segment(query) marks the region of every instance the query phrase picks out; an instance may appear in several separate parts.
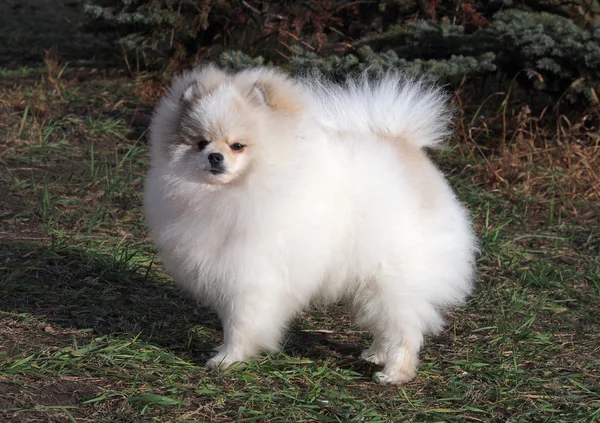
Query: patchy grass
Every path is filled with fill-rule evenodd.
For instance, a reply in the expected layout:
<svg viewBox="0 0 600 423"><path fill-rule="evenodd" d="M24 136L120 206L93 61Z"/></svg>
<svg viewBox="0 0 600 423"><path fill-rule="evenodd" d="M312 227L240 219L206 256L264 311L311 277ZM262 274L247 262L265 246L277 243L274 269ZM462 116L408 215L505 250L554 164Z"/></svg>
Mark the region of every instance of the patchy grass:
<svg viewBox="0 0 600 423"><path fill-rule="evenodd" d="M116 74L65 69L49 60L45 70L3 71L0 104L0 420L20 422L215 421L362 421L588 422L600 420L600 212L598 184L599 134L591 116L578 123L549 128L529 113L513 113L514 129L505 137L500 115L482 120L466 105L453 148L436 156L473 212L482 244L477 292L466 307L452 311L448 330L426 343L418 378L403 387L381 387L370 378L376 367L357 358L370 337L356 328L341 309L307 312L293 324L283 352L219 373L208 372L202 365L221 336L218 320L207 310L200 308L164 275L144 230L140 196L147 159L144 133L157 91L155 81L146 77L132 80Z"/></svg>

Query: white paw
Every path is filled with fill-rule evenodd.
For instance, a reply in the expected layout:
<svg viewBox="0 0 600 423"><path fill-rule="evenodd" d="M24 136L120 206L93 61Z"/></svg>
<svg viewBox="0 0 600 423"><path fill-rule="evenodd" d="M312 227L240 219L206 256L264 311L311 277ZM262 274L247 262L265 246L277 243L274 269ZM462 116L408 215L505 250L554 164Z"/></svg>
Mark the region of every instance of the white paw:
<svg viewBox="0 0 600 423"><path fill-rule="evenodd" d="M380 384L393 384L393 381L391 377L385 373L383 372L376 372L374 375L377 380Z"/></svg>
<svg viewBox="0 0 600 423"><path fill-rule="evenodd" d="M222 346L217 348L218 353L206 362L206 366L211 369L223 370L227 368L237 361L240 361L240 359L236 358L234 354L229 354Z"/></svg>
<svg viewBox="0 0 600 423"><path fill-rule="evenodd" d="M384 361L382 357L378 354L369 348L362 351L361 356L361 358L365 360L366 361L379 365L383 365Z"/></svg>
<svg viewBox="0 0 600 423"><path fill-rule="evenodd" d="M395 385L405 383L411 381L415 376L415 372L404 372L400 371L388 373L384 371L376 372L374 375L380 384L389 385Z"/></svg>

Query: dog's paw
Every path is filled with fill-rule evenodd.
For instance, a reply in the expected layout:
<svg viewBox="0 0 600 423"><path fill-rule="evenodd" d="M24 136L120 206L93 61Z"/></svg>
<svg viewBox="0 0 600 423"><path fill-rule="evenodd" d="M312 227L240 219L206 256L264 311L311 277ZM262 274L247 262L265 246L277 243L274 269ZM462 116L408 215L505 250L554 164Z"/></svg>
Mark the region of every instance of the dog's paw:
<svg viewBox="0 0 600 423"><path fill-rule="evenodd" d="M390 372L383 371L379 372L375 372L374 376L380 384L387 385L396 385L406 383L412 380L416 375L415 371L409 372L402 371L398 371Z"/></svg>
<svg viewBox="0 0 600 423"><path fill-rule="evenodd" d="M211 358L206 362L206 366L210 369L221 370L227 369L229 367L238 360L230 354L229 354L220 347L217 354Z"/></svg>
<svg viewBox="0 0 600 423"><path fill-rule="evenodd" d="M378 365L382 365L384 364L384 360L381 356L381 355L369 348L362 351L361 356L362 359L371 363Z"/></svg>

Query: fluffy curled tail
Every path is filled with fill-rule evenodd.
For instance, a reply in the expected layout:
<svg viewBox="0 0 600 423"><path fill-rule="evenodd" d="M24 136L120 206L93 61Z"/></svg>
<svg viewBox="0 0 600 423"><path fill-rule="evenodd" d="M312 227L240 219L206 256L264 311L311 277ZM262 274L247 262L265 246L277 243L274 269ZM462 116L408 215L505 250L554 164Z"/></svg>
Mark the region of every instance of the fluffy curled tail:
<svg viewBox="0 0 600 423"><path fill-rule="evenodd" d="M420 80L411 79L399 73L390 72L379 78L369 78L366 74L356 79L349 79L343 84L330 83L319 77L307 77L303 82L309 89L316 101L318 118L326 128L333 131L352 132L363 132L368 131L396 142L407 142L418 147L432 147L442 143L449 134L449 121L452 117L447 94L440 89Z"/></svg>

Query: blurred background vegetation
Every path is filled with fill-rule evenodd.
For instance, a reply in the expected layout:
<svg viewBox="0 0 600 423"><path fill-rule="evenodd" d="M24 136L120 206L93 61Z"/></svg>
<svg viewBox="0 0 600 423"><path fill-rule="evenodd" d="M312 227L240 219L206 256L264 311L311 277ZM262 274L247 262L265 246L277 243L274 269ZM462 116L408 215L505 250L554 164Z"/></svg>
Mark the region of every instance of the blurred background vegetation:
<svg viewBox="0 0 600 423"><path fill-rule="evenodd" d="M145 70L177 71L182 67L208 60L218 61L224 66L235 69L250 65L271 63L283 66L294 72L316 68L335 77L368 67L375 72L390 68L400 68L411 74L427 74L442 82L456 86L468 82L483 95L514 86L516 95L525 94L531 106L557 101L584 106L597 104L600 79L600 2L596 0L399 0L372 1L270 0L100 0L30 1L6 0L0 7L0 26L6 29L0 39L0 65L6 65L15 57L34 60L50 49L63 59L81 60L123 61L131 72Z"/></svg>
<svg viewBox="0 0 600 423"><path fill-rule="evenodd" d="M236 68L252 64L273 63L289 67L293 72L315 67L336 77L369 66L373 71L398 67L409 73L428 74L443 82L459 84L466 75L477 78L489 88L498 89L497 84L509 83L516 76L520 86L532 92L562 96L572 102L585 98L587 104L597 103L600 77L600 3L596 0L447 0L324 1L190 0L96 0L83 6L87 17L84 30L107 35L123 54L131 67L161 69L170 63L178 66L189 61L218 60L225 66Z"/></svg>

